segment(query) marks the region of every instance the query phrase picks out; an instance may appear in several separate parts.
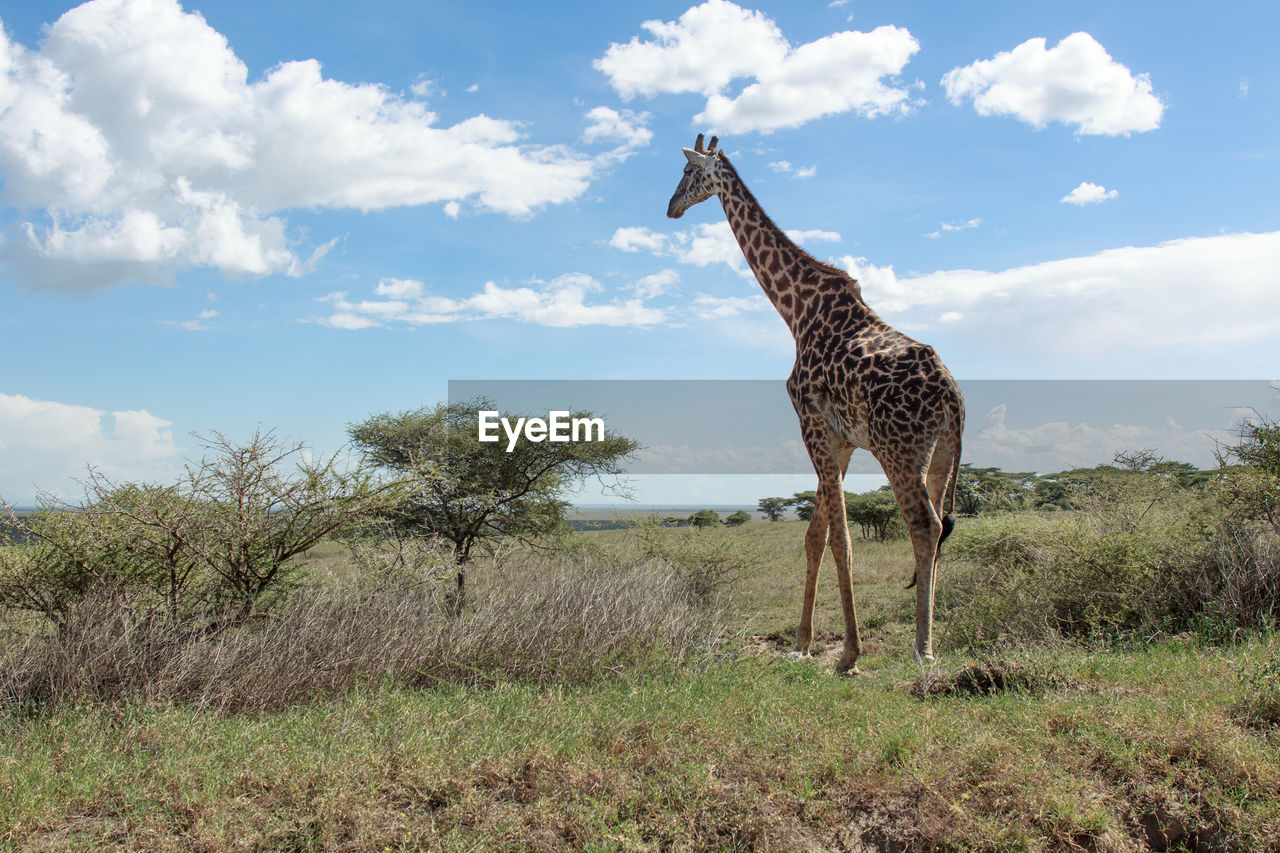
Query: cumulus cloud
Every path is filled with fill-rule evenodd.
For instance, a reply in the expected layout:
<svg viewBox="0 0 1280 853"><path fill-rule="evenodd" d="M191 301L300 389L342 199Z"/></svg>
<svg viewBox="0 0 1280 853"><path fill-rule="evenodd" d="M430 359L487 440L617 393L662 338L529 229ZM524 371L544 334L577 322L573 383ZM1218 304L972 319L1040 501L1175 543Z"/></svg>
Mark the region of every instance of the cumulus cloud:
<svg viewBox="0 0 1280 853"><path fill-rule="evenodd" d="M617 111L601 105L587 112L588 125L582 136L585 143L616 142L618 146L604 156L617 161L624 160L637 150L648 145L654 135L645 125L649 118L649 113L635 113L630 110Z"/></svg>
<svg viewBox="0 0 1280 853"><path fill-rule="evenodd" d="M334 328L350 330L398 325L411 327L471 320L504 318L553 327L568 327L592 325L617 326L654 326L666 320L665 310L644 305L644 300L670 282L670 277L658 274L636 282L636 298L587 303L588 295L604 290L599 282L585 274L571 273L532 286L505 288L487 281L481 291L460 300L426 293L424 283L412 280L384 279L373 290L378 299L351 301L346 292L333 292L319 300L331 306L332 314L315 321Z"/></svg>
<svg viewBox="0 0 1280 853"><path fill-rule="evenodd" d="M1148 74L1134 75L1126 66L1115 61L1089 33L1077 32L1062 39L1055 47L1047 50L1045 38L1031 38L1012 50L947 72L941 81L952 104L971 101L979 115L1011 115L1038 128L1054 121L1074 126L1082 135L1120 135L1157 129L1165 106L1153 92Z"/></svg>
<svg viewBox="0 0 1280 853"><path fill-rule="evenodd" d="M920 45L906 29L884 25L870 32L843 31L793 47L772 19L760 12L744 9L727 0L709 0L684 12L677 21L648 20L641 25L651 38L633 37L627 44L613 43L595 65L624 99L662 94L698 93L706 97L705 108L693 120L722 132L769 131L799 125L822 116L853 111L868 118L910 110L909 90L885 81L900 73ZM734 95L726 94L738 79L753 80Z"/></svg>
<svg viewBox="0 0 1280 853"><path fill-rule="evenodd" d="M0 393L0 479L11 492L0 496L14 504L29 504L38 489L69 498L79 493L74 481L83 478L89 464L111 477L150 480L172 479L178 469L179 451L174 442L170 422L143 410L102 411L91 407Z"/></svg>
<svg viewBox="0 0 1280 853"><path fill-rule="evenodd" d="M278 212L292 208L352 208L365 211L438 202L454 217L461 202L516 217L581 196L598 161L562 146L529 144L517 123L481 115L443 126L421 98L433 94L431 80L419 80L405 96L376 84L352 84L324 77L316 59L282 62L255 81L222 35L196 13L184 12L175 0L94 0L71 10L48 27L40 47L28 50L0 31L0 172L4 179L3 202L26 216L3 250L25 287L87 291L127 280L157 281L190 266L211 267L231 276L302 275L327 249L305 250ZM620 112L612 122L599 113L590 128L598 141L624 134L624 145L637 145L645 133L640 116Z"/></svg>
<svg viewBox="0 0 1280 853"><path fill-rule="evenodd" d="M1118 190L1109 190L1100 185L1089 182L1082 182L1068 194L1060 199L1060 202L1080 206L1099 203L1114 198L1118 195Z"/></svg>
<svg viewBox="0 0 1280 853"><path fill-rule="evenodd" d="M711 223L701 223L671 234L661 233L645 227L623 227L616 230L610 241L610 245L625 252L646 252L657 257L672 257L681 263L703 267L721 262L740 274L750 275L746 262L727 222Z"/></svg>
<svg viewBox="0 0 1280 853"><path fill-rule="evenodd" d="M632 288L639 299L650 299L670 292L675 285L679 283L680 277L677 271L665 268L657 273L645 276L636 281Z"/></svg>
<svg viewBox="0 0 1280 853"><path fill-rule="evenodd" d="M610 241L610 246L626 252L647 252L657 257L671 257L682 263L702 267L720 263L747 277L752 276L739 246L727 221L711 223L700 223L690 228L667 234L643 227L623 227L616 230ZM787 235L798 244L811 244L817 242L839 242L842 238L838 232L815 229L787 230Z"/></svg>
<svg viewBox="0 0 1280 853"><path fill-rule="evenodd" d="M993 338L1013 347L1030 346L1034 351L1099 352L1193 344L1236 343L1264 340L1280 335L1280 291L1275 286L1275 270L1280 267L1280 231L1259 234L1245 233L1174 240L1153 246L1115 248L1086 256L1056 260L994 272L962 269L898 276L892 266L879 266L861 257L844 257L841 262L860 282L866 302L900 326L926 323L952 313L949 321L978 331L989 328Z"/></svg>

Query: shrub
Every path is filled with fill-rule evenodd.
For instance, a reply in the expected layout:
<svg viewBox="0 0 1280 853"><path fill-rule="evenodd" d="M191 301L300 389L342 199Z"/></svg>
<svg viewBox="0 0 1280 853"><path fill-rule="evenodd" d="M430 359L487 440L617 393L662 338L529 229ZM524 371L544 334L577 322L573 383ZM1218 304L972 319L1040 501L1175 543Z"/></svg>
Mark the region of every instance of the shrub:
<svg viewBox="0 0 1280 853"><path fill-rule="evenodd" d="M1220 455L1220 472L1217 493L1222 504L1234 519L1266 523L1276 535L1280 536L1280 423L1263 419L1242 424L1240 428L1240 440L1237 445L1223 449Z"/></svg>
<svg viewBox="0 0 1280 853"><path fill-rule="evenodd" d="M945 637L955 645L988 646L1001 640L1150 634L1191 629L1216 636L1271 627L1280 616L1280 535L1273 529L1269 495L1280 479L1280 462L1271 470L1274 436L1247 426L1240 446L1226 450L1226 456L1245 465L1224 465L1218 482L1206 488L1192 487L1153 464L1142 470L1115 470L1089 479L1088 488L1075 490L1073 500L1079 510L1046 516L1029 513L975 519L958 528L948 546L955 576L939 590L941 610L951 614Z"/></svg>
<svg viewBox="0 0 1280 853"><path fill-rule="evenodd" d="M945 636L951 644L985 647L1003 640L1036 640L1054 637L1085 638L1096 635L1133 634L1185 629L1210 608L1219 586L1199 581L1213 564L1210 544L1214 521L1212 503L1194 492L1161 490L1160 484L1135 479L1128 487L1106 488L1084 500L1087 509L1047 517L1031 513L975 519L958 528L949 544L956 575L939 589L940 609L950 614Z"/></svg>
<svg viewBox="0 0 1280 853"><path fill-rule="evenodd" d="M302 445L285 445L258 431L246 445L235 445L219 433L203 441L210 455L189 467L177 485L119 484L90 469L85 502L76 507L47 497L36 517L24 521L9 511L9 526L28 544L0 549L0 604L38 612L59 624L91 589L96 596L112 595L137 618L161 609L172 623L202 618L210 611L248 613L268 597L286 589L299 567L296 559L326 537L360 524L394 500L392 490L375 484L365 473L340 470L335 459L312 461L305 458Z"/></svg>

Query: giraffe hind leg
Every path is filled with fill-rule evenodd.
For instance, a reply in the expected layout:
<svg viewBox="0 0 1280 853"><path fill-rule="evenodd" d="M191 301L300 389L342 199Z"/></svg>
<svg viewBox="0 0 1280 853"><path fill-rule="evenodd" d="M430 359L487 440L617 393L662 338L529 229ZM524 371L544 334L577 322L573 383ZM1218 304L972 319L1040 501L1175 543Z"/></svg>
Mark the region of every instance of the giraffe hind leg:
<svg viewBox="0 0 1280 853"><path fill-rule="evenodd" d="M936 445L930 458L927 471L926 484L929 500L935 514L941 521L941 531L934 557L935 567L939 555L941 546L955 527L956 519L953 513L943 513L944 500L951 488L956 468L956 460L960 452L959 443L944 439ZM905 589L910 589L916 586L919 572L913 571L913 577Z"/></svg>
<svg viewBox="0 0 1280 853"><path fill-rule="evenodd" d="M942 525L941 534L938 543L938 547L939 553L942 544L950 534L955 527L956 519L953 513L948 513L941 518ZM918 578L917 573L913 570L912 580L904 589L911 589L916 586Z"/></svg>
<svg viewBox="0 0 1280 853"><path fill-rule="evenodd" d="M893 472L890 477L895 496L910 534L915 565L916 587L916 639L913 650L918 659L926 661L933 659L932 644L932 623L934 600L934 569L938 543L941 537L942 523L930 498L922 466L921 470L901 469Z"/></svg>

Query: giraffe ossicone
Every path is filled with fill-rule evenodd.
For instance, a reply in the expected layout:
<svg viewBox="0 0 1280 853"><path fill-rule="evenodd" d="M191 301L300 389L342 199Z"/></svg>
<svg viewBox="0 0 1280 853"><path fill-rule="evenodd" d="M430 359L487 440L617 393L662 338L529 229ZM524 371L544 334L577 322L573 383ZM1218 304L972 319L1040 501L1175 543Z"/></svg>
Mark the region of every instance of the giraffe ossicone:
<svg viewBox="0 0 1280 853"><path fill-rule="evenodd" d="M721 200L731 230L761 287L788 326L796 342L796 361L786 387L800 421L802 438L819 480L814 512L805 536L806 574L796 652L803 657L810 647L816 583L824 550L829 544L834 558L845 625L844 648L836 670L854 673L862 649L852 585L852 555L842 483L852 452L859 447L872 452L885 471L911 536L915 564L912 582L917 595L915 656L923 661L933 659L932 628L938 550L955 523L951 511L960 457L965 407L958 385L934 350L889 326L863 301L858 283L848 273L810 257L769 219L713 137L706 148L700 133L692 149L683 149L688 163L668 207L668 217L680 218L689 207L715 196Z"/></svg>

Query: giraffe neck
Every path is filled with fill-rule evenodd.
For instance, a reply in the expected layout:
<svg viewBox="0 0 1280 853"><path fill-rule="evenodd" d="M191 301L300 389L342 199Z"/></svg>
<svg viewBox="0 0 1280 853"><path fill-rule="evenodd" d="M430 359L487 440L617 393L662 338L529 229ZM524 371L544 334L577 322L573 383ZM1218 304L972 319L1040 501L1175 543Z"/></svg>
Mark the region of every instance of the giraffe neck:
<svg viewBox="0 0 1280 853"><path fill-rule="evenodd" d="M726 187L718 193L731 229L752 270L765 293L797 339L807 324L818 315L819 290L817 283L837 271L811 257L801 249L769 218L726 157L720 155L726 174ZM863 305L856 283L849 278L850 291L859 305Z"/></svg>

